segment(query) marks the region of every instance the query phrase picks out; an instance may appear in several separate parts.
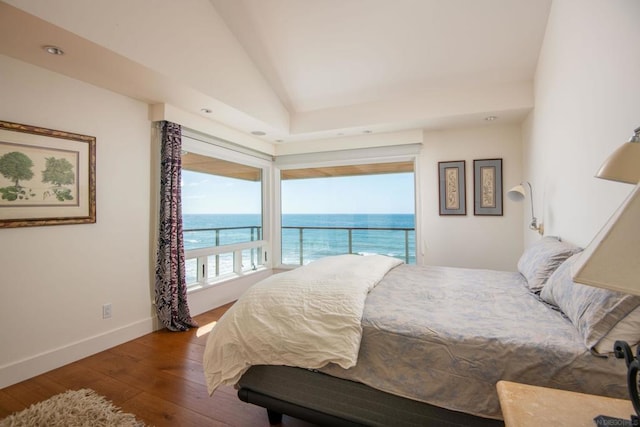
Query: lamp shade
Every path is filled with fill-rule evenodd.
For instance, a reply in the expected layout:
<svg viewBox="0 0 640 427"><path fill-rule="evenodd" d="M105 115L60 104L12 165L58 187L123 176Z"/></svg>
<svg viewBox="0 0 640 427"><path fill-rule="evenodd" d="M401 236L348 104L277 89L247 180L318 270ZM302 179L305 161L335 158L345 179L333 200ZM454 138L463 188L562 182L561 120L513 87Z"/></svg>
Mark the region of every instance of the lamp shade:
<svg viewBox="0 0 640 427"><path fill-rule="evenodd" d="M616 149L607 159L596 174L597 177L610 180L633 184L637 184L640 180L640 128L637 128L634 135L629 141Z"/></svg>
<svg viewBox="0 0 640 427"><path fill-rule="evenodd" d="M507 196L510 200L515 201L519 201L517 202L524 200L525 196L525 190L523 186L521 185L516 185L511 189L507 192Z"/></svg>
<svg viewBox="0 0 640 427"><path fill-rule="evenodd" d="M633 191L580 256L572 269L574 282L640 296L640 184L637 184Z"/></svg>

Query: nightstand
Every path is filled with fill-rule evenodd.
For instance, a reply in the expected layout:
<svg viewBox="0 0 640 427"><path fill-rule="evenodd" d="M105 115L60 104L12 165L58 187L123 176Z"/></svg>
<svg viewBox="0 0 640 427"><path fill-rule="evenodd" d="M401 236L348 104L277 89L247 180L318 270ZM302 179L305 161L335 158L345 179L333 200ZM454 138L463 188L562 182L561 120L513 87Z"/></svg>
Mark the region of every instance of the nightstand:
<svg viewBox="0 0 640 427"><path fill-rule="evenodd" d="M497 388L501 407L506 427L575 426L595 427L594 418L599 415L605 415L629 420L631 415L635 413L630 400L617 399L529 385L505 381L498 381Z"/></svg>

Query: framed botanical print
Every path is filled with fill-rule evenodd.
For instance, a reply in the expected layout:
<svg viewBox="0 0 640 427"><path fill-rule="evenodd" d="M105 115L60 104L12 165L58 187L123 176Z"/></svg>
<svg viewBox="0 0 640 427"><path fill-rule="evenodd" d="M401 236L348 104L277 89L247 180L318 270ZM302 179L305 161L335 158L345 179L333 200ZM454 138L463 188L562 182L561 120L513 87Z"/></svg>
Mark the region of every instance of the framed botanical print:
<svg viewBox="0 0 640 427"><path fill-rule="evenodd" d="M465 170L465 160L459 161L438 162L439 174L439 211L440 215L466 215Z"/></svg>
<svg viewBox="0 0 640 427"><path fill-rule="evenodd" d="M503 194L502 171L502 159L483 159L481 160L474 160L474 215L480 215L499 216L503 215Z"/></svg>
<svg viewBox="0 0 640 427"><path fill-rule="evenodd" d="M96 141L95 137L15 123L0 121L0 228L91 223L96 223Z"/></svg>

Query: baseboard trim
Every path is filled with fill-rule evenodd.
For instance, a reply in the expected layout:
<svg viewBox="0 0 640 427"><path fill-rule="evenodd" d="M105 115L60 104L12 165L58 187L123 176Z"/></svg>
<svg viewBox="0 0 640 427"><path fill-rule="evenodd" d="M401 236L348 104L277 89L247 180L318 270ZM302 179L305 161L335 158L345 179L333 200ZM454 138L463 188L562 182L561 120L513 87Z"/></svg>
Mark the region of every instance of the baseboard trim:
<svg viewBox="0 0 640 427"><path fill-rule="evenodd" d="M84 339L14 362L0 366L0 388L4 388L33 377L97 353L152 332L157 328L157 322L154 316L145 319Z"/></svg>
<svg viewBox="0 0 640 427"><path fill-rule="evenodd" d="M17 383L121 344L152 332L163 327L155 315L119 328L90 337L7 364L0 366L0 389ZM241 294L258 281L271 275L272 270L265 270L260 272L228 281L188 295L189 304L191 315L194 316L236 300Z"/></svg>

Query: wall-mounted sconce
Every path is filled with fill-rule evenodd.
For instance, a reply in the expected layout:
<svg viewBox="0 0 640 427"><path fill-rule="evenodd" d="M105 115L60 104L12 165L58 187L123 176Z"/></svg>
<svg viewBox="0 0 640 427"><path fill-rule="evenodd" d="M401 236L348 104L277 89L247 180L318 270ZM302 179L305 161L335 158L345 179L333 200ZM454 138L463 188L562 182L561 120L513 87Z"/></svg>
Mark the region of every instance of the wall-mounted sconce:
<svg viewBox="0 0 640 427"><path fill-rule="evenodd" d="M531 206L531 216L532 218L529 227L532 230L537 231L540 235L544 235L544 226L541 222L539 225L536 216L535 218L533 203L533 193L531 185L528 181L515 186L507 192L508 199L518 202L524 201L526 195L526 191L524 185L527 185L529 189L530 200Z"/></svg>
<svg viewBox="0 0 640 427"><path fill-rule="evenodd" d="M623 144L608 157L597 173L595 177L636 185L640 180L640 126L634 130L634 133L627 143Z"/></svg>

